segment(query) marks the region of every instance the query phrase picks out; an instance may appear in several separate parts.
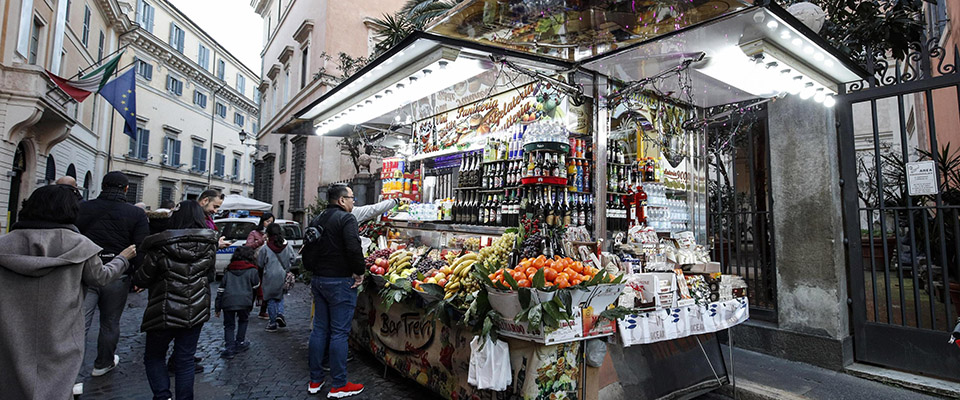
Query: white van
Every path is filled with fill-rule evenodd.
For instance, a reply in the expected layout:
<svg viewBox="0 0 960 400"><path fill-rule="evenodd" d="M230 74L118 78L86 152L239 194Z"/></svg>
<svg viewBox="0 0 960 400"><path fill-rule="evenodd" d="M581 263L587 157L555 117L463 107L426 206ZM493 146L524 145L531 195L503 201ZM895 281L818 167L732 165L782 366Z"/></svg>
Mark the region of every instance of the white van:
<svg viewBox="0 0 960 400"><path fill-rule="evenodd" d="M218 276L221 276L230 262L233 252L239 247L245 245L248 234L257 226L260 217L248 217L246 218L223 218L214 220L218 232L230 243L229 247L218 250L216 258L216 272ZM303 238L300 224L295 221L278 219L274 221L282 226L284 237L298 254L302 245ZM296 261L299 266L300 259L299 254Z"/></svg>

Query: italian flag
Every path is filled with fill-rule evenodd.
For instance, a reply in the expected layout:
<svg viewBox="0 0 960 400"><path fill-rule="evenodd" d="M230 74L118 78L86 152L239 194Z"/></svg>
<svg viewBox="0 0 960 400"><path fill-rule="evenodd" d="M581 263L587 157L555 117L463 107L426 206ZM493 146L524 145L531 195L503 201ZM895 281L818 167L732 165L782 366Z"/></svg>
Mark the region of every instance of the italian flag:
<svg viewBox="0 0 960 400"><path fill-rule="evenodd" d="M58 87L77 101L81 102L90 95L98 92L109 80L116 70L122 54L119 54L112 59L104 63L99 67L76 80L69 80L56 75L49 71L45 71L48 75Z"/></svg>

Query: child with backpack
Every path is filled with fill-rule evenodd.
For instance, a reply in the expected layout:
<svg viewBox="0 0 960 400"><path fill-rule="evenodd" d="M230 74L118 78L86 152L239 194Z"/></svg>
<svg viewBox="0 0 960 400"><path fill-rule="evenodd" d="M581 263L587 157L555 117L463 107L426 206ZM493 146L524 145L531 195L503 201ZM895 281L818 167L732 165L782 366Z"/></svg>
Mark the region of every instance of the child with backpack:
<svg viewBox="0 0 960 400"><path fill-rule="evenodd" d="M221 311L225 314L223 319L225 350L220 354L222 358L231 359L239 352L246 351L249 347L249 343L244 340L248 324L249 316L254 304L254 291L260 287L260 279L255 261L256 250L250 247L242 246L236 249L224 274L218 290L215 302L215 316L220 317Z"/></svg>

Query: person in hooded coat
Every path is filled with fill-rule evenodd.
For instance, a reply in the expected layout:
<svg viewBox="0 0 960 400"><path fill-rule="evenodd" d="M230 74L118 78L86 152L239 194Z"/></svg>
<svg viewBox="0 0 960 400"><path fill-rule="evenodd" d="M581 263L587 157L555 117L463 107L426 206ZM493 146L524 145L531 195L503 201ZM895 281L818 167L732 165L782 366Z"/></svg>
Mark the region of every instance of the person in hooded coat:
<svg viewBox="0 0 960 400"><path fill-rule="evenodd" d="M84 352L85 326L82 305L87 288L93 286L101 287L115 281L130 267L130 259L136 256L135 246L128 246L104 266L99 256L103 249L80 233L74 224L79 212L78 198L68 185L50 185L38 188L25 202L11 233L0 236L0 288L0 338L0 397L12 399L72 399L75 380L80 369Z"/></svg>
<svg viewBox="0 0 960 400"><path fill-rule="evenodd" d="M275 332L278 327L285 327L286 323L284 317L283 286L288 272L296 259L296 253L283 237L281 225L272 222L266 229L267 235L266 246L261 249L258 254L257 264L263 268L263 276L262 283L263 299L267 302L269 319L266 329L269 332Z"/></svg>

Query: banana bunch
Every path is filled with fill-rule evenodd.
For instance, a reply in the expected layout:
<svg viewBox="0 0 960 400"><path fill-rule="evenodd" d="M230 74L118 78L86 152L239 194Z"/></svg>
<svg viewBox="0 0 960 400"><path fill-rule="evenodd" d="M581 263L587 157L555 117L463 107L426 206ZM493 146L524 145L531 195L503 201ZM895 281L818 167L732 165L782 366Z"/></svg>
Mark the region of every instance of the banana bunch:
<svg viewBox="0 0 960 400"><path fill-rule="evenodd" d="M416 271L412 264L413 254L412 252L404 250L399 250L391 254L388 258L389 268L384 277L391 283L395 283L397 279L406 278Z"/></svg>
<svg viewBox="0 0 960 400"><path fill-rule="evenodd" d="M448 277L448 281L444 287L445 293L444 299L448 300L456 296L461 298L466 295L480 289L479 283L474 280L470 275L473 265L477 262L478 254L470 252L452 261L450 267L452 271Z"/></svg>

